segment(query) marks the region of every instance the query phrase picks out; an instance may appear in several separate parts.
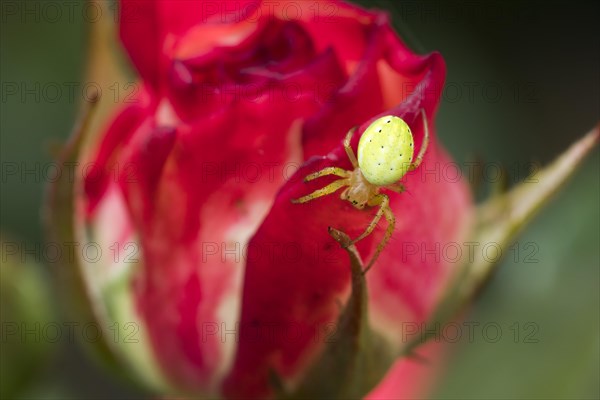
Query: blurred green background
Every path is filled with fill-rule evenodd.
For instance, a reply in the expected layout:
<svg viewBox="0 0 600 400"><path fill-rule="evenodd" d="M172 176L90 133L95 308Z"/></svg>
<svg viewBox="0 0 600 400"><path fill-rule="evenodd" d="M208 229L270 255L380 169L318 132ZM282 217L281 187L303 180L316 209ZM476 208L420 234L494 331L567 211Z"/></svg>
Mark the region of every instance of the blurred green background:
<svg viewBox="0 0 600 400"><path fill-rule="evenodd" d="M596 2L397 1L362 1L358 3L389 10L399 33L416 52L440 51L448 62L448 86L437 120L438 136L459 164L477 157L506 165L513 178L524 178L528 161L548 162L598 122L600 106L600 36L597 25L600 16ZM600 398L600 275L600 210L599 155L597 150L567 186L518 239L515 250L507 254L500 268L465 320L477 323L472 342L463 337L452 349L449 366L433 397L438 398L509 399ZM83 4L74 2L74 19L65 14L53 22L32 14L8 14L7 3L33 8L44 2L2 2L0 71L2 83L1 124L2 187L1 192L1 231L26 249L43 243L40 219L44 183L38 172L21 177L7 174L8 165L44 167L51 159L52 142L67 139L79 104L86 46L86 25L81 15ZM19 376L11 388L25 398L131 398L143 395L90 362L75 343L47 343L44 350L25 345L16 357L34 361L35 369L4 363L6 350L11 344L2 337L2 384L7 391L8 377ZM26 307L27 312L3 300L3 320L16 311L23 320L38 321L60 312L51 300L57 293L46 293L43 282L50 282L50 271L31 256L38 279L23 296L34 304ZM14 85L31 89L38 94L10 94ZM483 332L485 324L499 326L503 333L496 342L494 329ZM2 256L2 280L6 280L10 262ZM75 85L75 97L69 99L67 87ZM533 260L525 257L535 250ZM56 96L57 85L64 92Z"/></svg>

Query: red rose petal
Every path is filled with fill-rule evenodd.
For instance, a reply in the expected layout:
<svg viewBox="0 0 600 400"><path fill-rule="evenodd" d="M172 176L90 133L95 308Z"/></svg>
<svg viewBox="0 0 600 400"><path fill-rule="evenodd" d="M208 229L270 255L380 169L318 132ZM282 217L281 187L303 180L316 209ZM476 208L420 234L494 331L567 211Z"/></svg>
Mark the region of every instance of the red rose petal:
<svg viewBox="0 0 600 400"><path fill-rule="evenodd" d="M137 176L132 182L123 172L120 183L143 250L144 261L135 277L137 304L148 327L160 365L175 383L190 390L216 393L222 388L230 398L269 394L268 373L272 368L287 381L296 379L323 346L323 325L335 321L348 294L349 273L346 254L326 232L329 224L357 237L372 219L374 210L355 210L349 203L340 201L338 193L298 206L289 202L334 180L328 177L304 185L303 176L329 165L351 168L340 142L349 128L361 124L352 146L371 120L386 113L401 116L412 126L418 149L424 136L419 111L425 108L433 137L433 119L445 75L440 55L416 56L396 37L385 14L334 1L306 2L280 1L274 10L251 22L240 12L255 4L263 11L268 2L121 1L121 37L133 62L152 92L152 106L142 111L128 110L115 123L96 156L99 165L133 165ZM397 331L404 321L419 321L429 313L453 266L404 254L402 245L410 241L429 245L460 239L469 217L470 200L463 183L425 181L420 174L427 166L445 165L449 159L433 138L422 167L404 179L409 192L389 195L398 221L394 237L369 275L371 326L399 346ZM240 99L234 92L251 87L274 89L279 96L292 86L300 88L294 101L279 100L271 94ZM106 176L97 183L85 183L90 215L106 192ZM357 245L366 260L382 236L381 227ZM259 165L264 176L253 182L233 164L244 166ZM232 246L249 245L247 258L220 257ZM281 188L290 170L286 164L312 158ZM240 346L231 335L241 312ZM271 336L273 323L290 336ZM303 131L291 122L306 119ZM289 53L286 42L294 49L304 49L300 54ZM273 175L267 172L265 163L274 163ZM206 334L216 323L218 333ZM230 332L223 341L223 329Z"/></svg>
<svg viewBox="0 0 600 400"><path fill-rule="evenodd" d="M325 158L313 158L282 188L269 214L251 241L251 252L266 248L272 243L294 243L302 250L296 259L286 259L284 255L274 254L269 260L249 257L245 275L240 344L233 369L224 386L224 391L228 397L267 395L270 391L268 382L269 370L273 370L287 380L296 380L306 365L322 347L324 343L314 340L314 329L336 321L340 310L338 304L345 302L350 281L347 256L327 233L327 226L333 226L356 238L364 230L373 217L374 209L356 210L350 204L339 199L339 192L304 204L291 204L292 200L324 186L336 178L323 178L304 184L301 178L327 166L351 168L340 142L345 132L338 131L338 146ZM467 222L470 199L464 182L422 181L416 170L404 179L409 192L401 194L388 193L398 220L393 240L386 248L367 279L371 295L369 306L375 317L374 329L380 330L390 324L397 328L407 321L423 320L448 277L451 267L444 260L417 260L414 255L404 261L401 242L408 239L429 244L461 239ZM440 55L434 54L415 62L422 77L414 92L394 109L379 112L361 126L353 141L355 147L361 133L373 119L386 114L400 116L411 126L417 150L421 144L424 132L420 111L425 109L432 138L422 167L444 165L450 161L435 142L432 121L445 71ZM294 342L283 336L277 338L253 337L257 326L280 326L283 330L299 327L301 334ZM382 237L384 229L379 229L356 245L367 261ZM399 347L402 337L387 334L391 343Z"/></svg>

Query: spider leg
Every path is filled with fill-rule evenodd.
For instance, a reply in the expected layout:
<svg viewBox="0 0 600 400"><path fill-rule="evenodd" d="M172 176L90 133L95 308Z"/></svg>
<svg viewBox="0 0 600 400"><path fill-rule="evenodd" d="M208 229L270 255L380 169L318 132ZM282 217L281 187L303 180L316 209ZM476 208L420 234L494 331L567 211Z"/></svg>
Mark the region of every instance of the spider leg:
<svg viewBox="0 0 600 400"><path fill-rule="evenodd" d="M335 175L343 178L347 178L350 176L351 172L338 167L326 167L326 168L308 175L304 179L304 181L307 182L323 176L331 175Z"/></svg>
<svg viewBox="0 0 600 400"><path fill-rule="evenodd" d="M422 144L419 152L415 160L409 167L409 171L412 171L419 167L422 161L428 146L429 140L429 133L428 124L424 109L421 109L422 119L423 117L424 131L424 136Z"/></svg>
<svg viewBox="0 0 600 400"><path fill-rule="evenodd" d="M315 191L307 195L300 198L290 200L295 204L300 203L304 203L329 194L333 193L342 187L349 185L349 179L339 179L322 188Z"/></svg>
<svg viewBox="0 0 600 400"><path fill-rule="evenodd" d="M367 273L369 269L373 266L378 257L389 241L394 231L395 225L395 217L392 212L387 201L384 206L383 202L381 208L382 209L388 224L384 237L378 245L375 253L363 271L363 275Z"/></svg>
<svg viewBox="0 0 600 400"><path fill-rule="evenodd" d="M372 233L381 218L384 214L386 209L389 209L389 197L384 194L378 194L371 199L367 204L370 206L374 206L381 205L375 216L371 222L366 229L365 232L351 242L350 244L354 244L363 239L367 236Z"/></svg>
<svg viewBox="0 0 600 400"><path fill-rule="evenodd" d="M353 128L349 130L344 140L344 147L348 157L350 160L352 164L354 169L358 168L358 163L356 157L350 144L351 140L352 137L357 128L358 127L353 127Z"/></svg>
<svg viewBox="0 0 600 400"><path fill-rule="evenodd" d="M401 194L399 193L403 193L406 189L402 183L398 182L393 184L385 186L384 188L395 192Z"/></svg>
<svg viewBox="0 0 600 400"><path fill-rule="evenodd" d="M348 198L348 194L350 187L347 187L340 195L340 199L345 200L349 199Z"/></svg>

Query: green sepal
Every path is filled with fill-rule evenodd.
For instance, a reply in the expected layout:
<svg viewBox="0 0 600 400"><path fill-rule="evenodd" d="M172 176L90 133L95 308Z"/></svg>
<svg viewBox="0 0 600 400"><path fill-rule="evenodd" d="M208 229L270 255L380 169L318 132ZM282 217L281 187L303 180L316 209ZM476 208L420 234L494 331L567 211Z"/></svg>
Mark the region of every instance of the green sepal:
<svg viewBox="0 0 600 400"><path fill-rule="evenodd" d="M535 179L526 179L507 192L497 194L478 206L476 212L476 225L470 241L481 244L493 243L499 246L504 254L521 231L566 183L596 146L600 139L600 124L571 146L553 162L536 174ZM449 322L468 306L485 285L499 264L499 260L484 256L483 252L474 252L474 258L461 268L427 325L437 329L428 330L404 347L401 355L406 356L412 353L415 348L437 335L444 324Z"/></svg>
<svg viewBox="0 0 600 400"><path fill-rule="evenodd" d="M100 321L106 321L101 303L93 291L88 288L82 268L77 257L63 257L52 265L60 292L63 296L63 303L68 305L67 313L81 325L92 324L103 329L107 328ZM67 174L62 174L60 178L47 187L45 206L42 213L45 227L47 240L51 243L59 243L64 245L78 243L75 231L75 207L74 203L76 198L74 180ZM93 109L98 99L95 95L88 104L75 128L70 140L63 152L61 159L62 165L75 165L78 159L83 142L88 131ZM102 335L99 341L94 341L95 354L104 364L116 369L119 363L106 336Z"/></svg>
<svg viewBox="0 0 600 400"><path fill-rule="evenodd" d="M346 249L350 259L351 277L351 292L350 297L341 314L336 325L336 329L323 350L306 374L297 388L291 393L286 394L282 389L282 385L279 381L278 397L290 399L322 398L337 399L360 398L367 394L379 383L394 361L393 354L383 338L372 331L369 326L367 309L368 301L366 282L363 272L364 268L356 249L347 235L330 227L330 235Z"/></svg>

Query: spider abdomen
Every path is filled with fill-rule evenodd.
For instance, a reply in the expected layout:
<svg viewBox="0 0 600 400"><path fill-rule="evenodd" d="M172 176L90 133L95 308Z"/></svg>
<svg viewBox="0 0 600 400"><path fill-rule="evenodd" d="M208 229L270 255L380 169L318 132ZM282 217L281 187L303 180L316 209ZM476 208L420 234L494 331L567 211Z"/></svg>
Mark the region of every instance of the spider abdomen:
<svg viewBox="0 0 600 400"><path fill-rule="evenodd" d="M404 120L395 116L384 116L374 121L364 132L359 141L357 155L359 167L366 180L372 184L379 186L389 185L398 181L408 172L414 153L414 143L411 130Z"/></svg>

